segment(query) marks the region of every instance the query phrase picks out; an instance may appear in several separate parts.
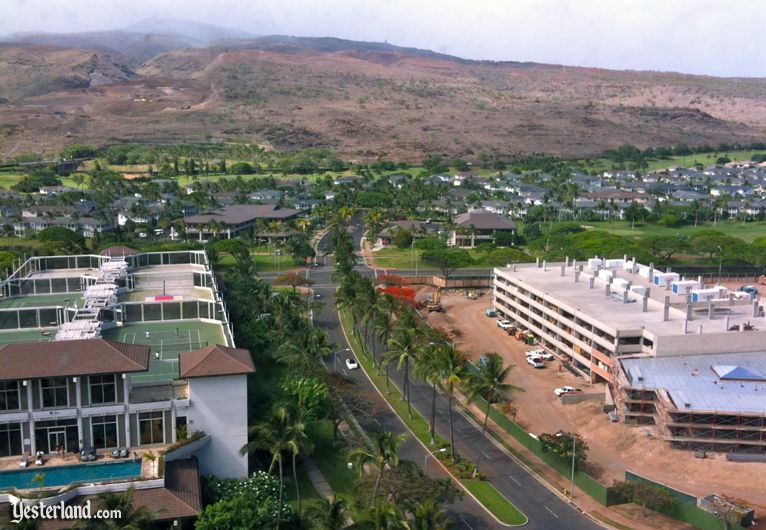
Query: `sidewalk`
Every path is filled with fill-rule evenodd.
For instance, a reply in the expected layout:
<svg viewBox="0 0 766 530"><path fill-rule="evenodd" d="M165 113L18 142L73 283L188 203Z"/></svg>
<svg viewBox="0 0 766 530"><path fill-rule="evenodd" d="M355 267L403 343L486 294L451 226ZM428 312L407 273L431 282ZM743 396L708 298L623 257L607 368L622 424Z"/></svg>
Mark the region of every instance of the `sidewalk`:
<svg viewBox="0 0 766 530"><path fill-rule="evenodd" d="M334 492L316 464L311 458L302 458L302 463L306 470L308 476L317 492L322 496L331 501L334 497Z"/></svg>

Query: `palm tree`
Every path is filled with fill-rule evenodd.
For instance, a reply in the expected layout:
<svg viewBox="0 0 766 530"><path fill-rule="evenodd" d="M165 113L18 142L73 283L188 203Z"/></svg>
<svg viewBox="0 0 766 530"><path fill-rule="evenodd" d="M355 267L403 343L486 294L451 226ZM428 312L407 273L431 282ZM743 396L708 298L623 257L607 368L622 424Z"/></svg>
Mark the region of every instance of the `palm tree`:
<svg viewBox="0 0 766 530"><path fill-rule="evenodd" d="M374 468L377 474L372 497L372 505L375 505L382 477L386 468L395 468L400 465L399 450L400 445L407 439L406 434L395 435L389 431L374 433L372 443L372 449L359 448L351 451L348 456L349 458L359 470L360 474L364 471L364 466L369 465Z"/></svg>
<svg viewBox="0 0 766 530"><path fill-rule="evenodd" d="M448 398L449 427L451 456L454 462L455 456L455 450L453 424L452 407L453 393L455 386L462 382L466 373L466 359L464 354L455 349L452 345L445 344L437 350L439 358L438 362L441 385L447 394Z"/></svg>
<svg viewBox="0 0 766 530"><path fill-rule="evenodd" d="M297 502L297 512L301 514L301 496L297 473L297 457L301 450L309 454L313 449L313 445L306 431L306 424L299 415L293 421L289 427L289 434L288 447L291 453L292 461L293 478L295 486Z"/></svg>
<svg viewBox="0 0 766 530"><path fill-rule="evenodd" d="M366 520L357 526L360 528L374 530L409 530L409 526L405 512L390 501L379 501L366 511Z"/></svg>
<svg viewBox="0 0 766 530"><path fill-rule="evenodd" d="M37 473L32 477L31 482L39 485L40 490L43 490L45 487L45 473Z"/></svg>
<svg viewBox="0 0 766 530"><path fill-rule="evenodd" d="M318 503L308 507L303 514L302 520L309 523L309 527L313 530L341 530L346 526L347 518L346 513L347 503L342 496L336 495L332 500L324 499Z"/></svg>
<svg viewBox="0 0 766 530"><path fill-rule="evenodd" d="M276 361L289 365L291 374L296 375L300 373L310 374L316 371L321 364L321 359L325 356L330 354L332 348L325 331L318 328L306 328L295 337L288 337L276 350Z"/></svg>
<svg viewBox="0 0 766 530"><path fill-rule="evenodd" d="M152 475L154 475L155 471L155 463L157 460L157 456L153 451L149 451L143 454L143 459L150 463L150 470Z"/></svg>
<svg viewBox="0 0 766 530"><path fill-rule="evenodd" d="M430 426L431 444L435 444L435 430L436 408L437 386L440 382L439 366L440 358L438 348L446 346L444 344L430 343L419 349L415 365L413 371L414 376L427 382L432 385L432 400Z"/></svg>
<svg viewBox="0 0 766 530"><path fill-rule="evenodd" d="M412 515L413 517L409 525L409 530L445 530L448 526L448 518L447 513L443 506L433 499L427 499L414 508Z"/></svg>
<svg viewBox="0 0 766 530"><path fill-rule="evenodd" d="M121 529L126 530L139 530L152 528L155 516L146 506L133 507L135 489L131 487L123 492L106 492L99 495L98 500L99 510L118 510L121 515L120 519L84 519L77 523L74 528L85 530Z"/></svg>
<svg viewBox="0 0 766 530"><path fill-rule="evenodd" d="M396 299L388 293L381 293L378 297L378 302L377 317L373 323L374 332L381 341L385 348L387 347L391 332L393 328L393 318L397 303ZM386 370L387 384L387 388L389 387L388 374L388 366ZM378 367L378 373L380 373L381 364Z"/></svg>
<svg viewBox="0 0 766 530"><path fill-rule="evenodd" d="M383 362L386 364L397 363L397 370L401 370L404 365L404 378L401 399L407 399L408 414L412 419L409 387L409 371L410 361L414 359L418 350L416 328L404 324L399 327L394 336L389 342L390 350L385 354Z"/></svg>
<svg viewBox="0 0 766 530"><path fill-rule="evenodd" d="M486 355L486 361L479 364L478 372L469 374L467 379L469 388L468 401L470 403L475 401L480 397L484 398L487 402L482 431L482 436L486 431L486 429L491 403L501 401L507 393L524 389L505 382L511 371L516 366L511 364L503 368L503 359L496 353L490 353Z"/></svg>
<svg viewBox="0 0 766 530"><path fill-rule="evenodd" d="M251 427L249 431L251 440L240 448L240 454L245 455L260 449L268 450L272 457L268 472L272 473L276 464L278 468L280 485L279 490L278 507L283 505L283 488L284 484L283 467L283 452L291 449L294 437L290 411L286 405L276 407L269 419L264 422Z"/></svg>

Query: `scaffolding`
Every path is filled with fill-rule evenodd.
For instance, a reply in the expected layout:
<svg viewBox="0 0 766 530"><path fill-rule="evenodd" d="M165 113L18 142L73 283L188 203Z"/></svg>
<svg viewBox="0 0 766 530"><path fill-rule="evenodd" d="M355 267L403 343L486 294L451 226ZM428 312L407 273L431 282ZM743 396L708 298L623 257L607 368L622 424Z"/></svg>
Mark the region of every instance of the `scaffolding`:
<svg viewBox="0 0 766 530"><path fill-rule="evenodd" d="M760 414L731 411L702 410L679 408L665 390L658 390L658 414L665 431L665 439L676 447L694 450L759 453L766 451L766 411Z"/></svg>

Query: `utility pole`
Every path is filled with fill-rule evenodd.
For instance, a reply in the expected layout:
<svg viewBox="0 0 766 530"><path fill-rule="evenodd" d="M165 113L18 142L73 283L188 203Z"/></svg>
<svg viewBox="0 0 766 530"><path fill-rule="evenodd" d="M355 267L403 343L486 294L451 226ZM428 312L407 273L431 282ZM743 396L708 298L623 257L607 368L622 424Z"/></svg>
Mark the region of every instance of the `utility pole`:
<svg viewBox="0 0 766 530"><path fill-rule="evenodd" d="M576 446L576 434L573 433L573 450L571 470L571 476L570 499L570 503L573 498L574 489L575 485L575 468Z"/></svg>

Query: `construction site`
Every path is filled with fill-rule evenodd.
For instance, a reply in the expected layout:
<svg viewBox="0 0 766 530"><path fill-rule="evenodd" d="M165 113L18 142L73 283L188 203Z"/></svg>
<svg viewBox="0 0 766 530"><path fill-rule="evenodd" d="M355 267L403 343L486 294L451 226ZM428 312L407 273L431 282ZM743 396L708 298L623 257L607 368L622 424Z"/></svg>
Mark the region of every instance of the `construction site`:
<svg viewBox="0 0 766 530"><path fill-rule="evenodd" d="M766 507L766 484L762 481L743 481L741 476L759 472L762 463L736 461L723 452L700 451L687 445L668 443L663 432L663 426L650 421L639 424L623 421L613 422L604 411L608 383L602 380L590 381L576 371L567 369L568 359L562 355L546 363L546 369L535 369L525 363L526 351L541 348L539 343L529 344L527 332L516 336L521 331L518 327L513 334L498 327L496 318L486 311L492 307L492 291L458 289L441 292L439 299L442 311L424 313L431 325L441 330L475 363L490 352L497 352L506 364L515 365L507 381L522 389L508 396L509 408L503 412L527 431L536 435L560 431L578 432L589 446L588 468L590 473L606 484L624 479L626 471L636 471L675 488L700 496L717 492L745 499L760 510ZM554 389L565 385L577 387L590 397L600 394L600 399L589 399L576 402L565 401L554 395ZM433 300L435 288L423 287L418 292L417 300ZM726 383L723 390L711 383L705 383L719 392L732 391L740 383ZM653 404L647 402L647 415L652 417ZM709 355L710 362L721 363ZM755 395L762 390L752 390Z"/></svg>

